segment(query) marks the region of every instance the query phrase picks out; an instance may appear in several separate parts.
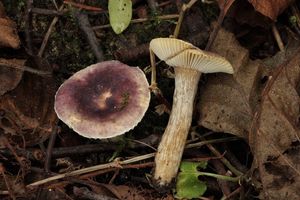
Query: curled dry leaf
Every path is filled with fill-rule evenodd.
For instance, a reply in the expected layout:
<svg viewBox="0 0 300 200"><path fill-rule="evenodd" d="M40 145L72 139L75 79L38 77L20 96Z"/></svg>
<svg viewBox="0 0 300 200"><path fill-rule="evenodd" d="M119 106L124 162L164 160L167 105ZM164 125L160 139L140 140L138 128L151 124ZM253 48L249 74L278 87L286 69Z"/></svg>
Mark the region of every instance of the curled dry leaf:
<svg viewBox="0 0 300 200"><path fill-rule="evenodd" d="M10 60L0 58L0 81L1 79L0 86L0 96L9 91L13 89L17 86L21 79L23 74L23 70L10 68L5 65L8 63L16 64L19 66L23 66L25 62L25 60L13 59L8 59Z"/></svg>
<svg viewBox="0 0 300 200"><path fill-rule="evenodd" d="M7 17L6 16L2 2L0 2L0 47L4 47L19 48L20 44L20 40L17 33L17 27L15 23Z"/></svg>
<svg viewBox="0 0 300 200"><path fill-rule="evenodd" d="M255 9L256 10L262 14L270 18L275 21L276 20L278 15L282 13L294 0L248 0L253 6Z"/></svg>
<svg viewBox="0 0 300 200"><path fill-rule="evenodd" d="M53 108L53 104L56 87L54 83L54 79L51 77L43 77L29 73L24 73L22 79L16 88L8 93L5 94L0 97L0 133L3 134L13 142L20 145L21 147L31 145L37 144L48 138L54 126L57 119ZM42 67L48 66L44 63L39 65ZM41 69L50 71L50 67L47 69ZM0 145L0 149L4 147Z"/></svg>
<svg viewBox="0 0 300 200"><path fill-rule="evenodd" d="M221 30L218 35L212 49L216 52L226 57L232 64L235 70L234 78L224 75L209 75L206 83L202 86L200 101L198 107L200 114L199 124L215 131L226 132L242 137L250 141L250 146L254 155L254 160L252 169L258 169L264 190L265 197L271 199L299 199L300 183L300 161L299 157L300 147L299 143L300 131L299 127L300 105L299 91L300 79L300 51L298 42L292 41L285 52L279 53L275 56L266 60L259 60L253 61L249 59L247 50L241 47L231 33Z"/></svg>

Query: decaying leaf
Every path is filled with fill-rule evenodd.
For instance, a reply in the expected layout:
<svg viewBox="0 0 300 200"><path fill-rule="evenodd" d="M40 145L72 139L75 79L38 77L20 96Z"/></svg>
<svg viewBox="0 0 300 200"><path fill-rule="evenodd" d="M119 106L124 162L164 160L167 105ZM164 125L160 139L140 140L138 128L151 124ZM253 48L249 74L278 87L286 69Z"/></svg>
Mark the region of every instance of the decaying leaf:
<svg viewBox="0 0 300 200"><path fill-rule="evenodd" d="M273 66L278 66L272 73L262 94L262 98L260 106L255 113L251 128L250 140L250 144L253 150L255 161L254 165L258 165L258 167L264 191L264 197L271 199L290 199L294 200L299 199L300 195L300 138L300 130L299 126L300 106L299 90L300 80L300 50L299 43L297 48L293 53L290 60L283 62L278 62L278 60L283 60L287 57L286 53L275 56L280 58L272 59L267 63Z"/></svg>
<svg viewBox="0 0 300 200"><path fill-rule="evenodd" d="M17 34L17 28L15 22L14 22L7 17L6 16L2 2L0 2L0 47L4 47L19 48L20 44L20 40Z"/></svg>
<svg viewBox="0 0 300 200"><path fill-rule="evenodd" d="M294 0L248 0L258 12L259 12L275 21L276 20L278 15L282 13Z"/></svg>
<svg viewBox="0 0 300 200"><path fill-rule="evenodd" d="M13 89L17 86L21 79L23 74L23 71L19 69L15 69L2 65L4 63L11 63L16 64L20 66L23 66L25 62L25 60L13 59L8 59L10 60L0 58L0 81L1 79L0 86L0 96L9 91Z"/></svg>
<svg viewBox="0 0 300 200"><path fill-rule="evenodd" d="M201 86L201 93L199 105L200 115L201 113L199 124L212 130L218 132L227 132L244 138L248 138L248 133L252 119L252 111L258 100L258 93L260 86L258 83L260 79L260 69L261 61L250 61L248 51L239 45L233 34L227 32L221 29L212 47L212 50L227 58L233 66L234 70L234 75L216 74L208 75L208 83Z"/></svg>
<svg viewBox="0 0 300 200"><path fill-rule="evenodd" d="M131 200L157 200L162 198L156 198L154 190L149 190L145 189L137 188L133 186L122 185L104 184L99 184L95 185L90 185L90 186L95 193L99 194L104 195L110 198L124 199ZM165 200L173 200L174 198L170 197L163 198Z"/></svg>
<svg viewBox="0 0 300 200"><path fill-rule="evenodd" d="M226 15L226 14L230 8L231 6L235 1L236 0L218 0L218 4L220 8L220 9L224 9L224 15Z"/></svg>
<svg viewBox="0 0 300 200"><path fill-rule="evenodd" d="M22 79L16 88L8 93L5 94L0 97L0 133L3 134L13 142L23 147L24 146L33 145L41 142L48 138L56 122L57 118L53 108L53 104L56 88L53 77L44 77L29 73L24 73ZM40 65L45 69L47 65L44 63ZM47 71L50 71L50 67L48 67Z"/></svg>
<svg viewBox="0 0 300 200"><path fill-rule="evenodd" d="M249 59L247 50L241 47L235 39L233 35L221 29L212 48L216 52L224 56L231 62L234 67L235 72L234 76L222 75L209 75L206 82L201 89L200 102L198 106L200 114L199 124L215 131L226 132L242 137L249 141L254 156L253 169L258 168L263 187L265 197L271 199L299 199L300 183L300 162L299 157L300 139L299 141L300 133L299 125L300 107L299 89L300 81L300 53L299 42L291 41L285 52L281 52L269 59L253 61Z"/></svg>

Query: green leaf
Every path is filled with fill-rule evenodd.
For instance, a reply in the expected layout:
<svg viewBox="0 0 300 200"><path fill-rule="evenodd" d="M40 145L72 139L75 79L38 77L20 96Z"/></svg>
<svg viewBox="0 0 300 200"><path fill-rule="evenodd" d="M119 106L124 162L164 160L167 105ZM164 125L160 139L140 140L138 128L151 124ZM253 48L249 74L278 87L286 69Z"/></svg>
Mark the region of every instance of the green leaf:
<svg viewBox="0 0 300 200"><path fill-rule="evenodd" d="M131 0L109 0L108 4L108 8L109 14L110 24L115 33L118 34L122 33L128 26L130 23L132 16L132 4Z"/></svg>
<svg viewBox="0 0 300 200"><path fill-rule="evenodd" d="M180 167L180 171L177 178L176 189L176 198L183 199L187 199L198 198L202 196L206 190L207 188L205 182L198 180L198 176L202 174L197 170L200 168L205 169L207 165L207 162L202 161L204 162L182 162Z"/></svg>

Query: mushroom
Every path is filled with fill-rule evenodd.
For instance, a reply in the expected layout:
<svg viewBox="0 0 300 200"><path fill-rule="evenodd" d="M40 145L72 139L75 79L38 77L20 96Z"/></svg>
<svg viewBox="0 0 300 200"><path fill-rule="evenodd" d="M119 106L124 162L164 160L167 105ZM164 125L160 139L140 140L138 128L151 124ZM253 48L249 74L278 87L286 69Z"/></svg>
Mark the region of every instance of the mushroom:
<svg viewBox="0 0 300 200"><path fill-rule="evenodd" d="M55 95L55 111L61 120L79 134L88 138L108 138L120 135L134 128L142 119L149 105L150 97L149 85L143 71L136 67L130 67L118 61L104 61L106 62L97 63L77 72L62 84Z"/></svg>
<svg viewBox="0 0 300 200"><path fill-rule="evenodd" d="M201 73L207 73L222 72L231 74L233 73L233 69L231 65L225 58L213 53L201 50L191 44L181 40L173 38L155 38L150 43L150 48L158 58L166 62L168 65L173 67L175 72L175 88L172 108L168 124L163 135L156 154L155 161L155 166L153 178L155 186L159 188L167 188L174 180L177 174L184 148L190 127L191 126L194 100L196 94Z"/></svg>

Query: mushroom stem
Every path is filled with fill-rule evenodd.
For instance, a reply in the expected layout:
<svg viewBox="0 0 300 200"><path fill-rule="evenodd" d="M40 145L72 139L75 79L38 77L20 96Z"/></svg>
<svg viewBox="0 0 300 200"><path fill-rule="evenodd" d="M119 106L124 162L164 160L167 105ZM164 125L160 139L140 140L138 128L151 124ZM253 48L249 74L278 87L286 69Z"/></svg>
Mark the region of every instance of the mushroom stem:
<svg viewBox="0 0 300 200"><path fill-rule="evenodd" d="M191 124L192 120L194 99L197 91L198 86L198 82L201 75L201 72L191 69L177 67L174 68L175 72L175 88L173 100L173 104L168 124L163 135L160 143L158 149L155 159L156 164L154 174L154 182L158 188L168 187L172 182L177 174L186 141Z"/></svg>

